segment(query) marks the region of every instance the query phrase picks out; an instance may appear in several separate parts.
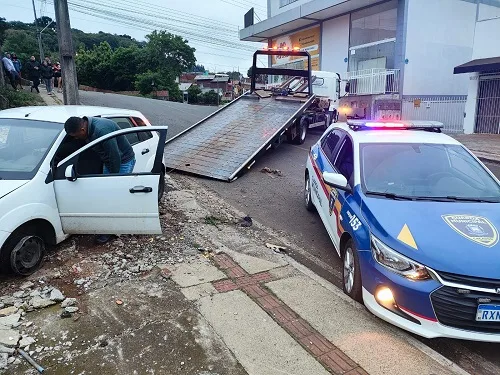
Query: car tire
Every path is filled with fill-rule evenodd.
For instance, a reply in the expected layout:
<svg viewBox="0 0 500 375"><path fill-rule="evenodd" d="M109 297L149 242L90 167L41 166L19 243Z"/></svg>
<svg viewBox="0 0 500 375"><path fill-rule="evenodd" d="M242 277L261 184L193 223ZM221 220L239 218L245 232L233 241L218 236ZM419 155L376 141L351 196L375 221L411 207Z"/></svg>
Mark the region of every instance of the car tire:
<svg viewBox="0 0 500 375"><path fill-rule="evenodd" d="M309 173L306 173L304 188L304 200L306 208L308 211L313 212L316 210L314 205L312 201L311 187L311 183Z"/></svg>
<svg viewBox="0 0 500 375"><path fill-rule="evenodd" d="M14 232L7 240L2 248L0 255L0 263L3 272L14 274L20 276L29 276L39 269L43 260L46 246L44 241L41 237L37 236L35 231L28 228L23 228L22 230Z"/></svg>
<svg viewBox="0 0 500 375"><path fill-rule="evenodd" d="M302 119L301 117L299 124L297 128L297 134L293 140L292 141L293 144L300 145L304 143L306 138L309 125L309 124L308 120L304 117Z"/></svg>
<svg viewBox="0 0 500 375"><path fill-rule="evenodd" d="M344 293L351 297L353 299L359 302L362 302L362 284L361 275L358 252L353 240L349 239L346 243L342 251L343 289Z"/></svg>
<svg viewBox="0 0 500 375"><path fill-rule="evenodd" d="M163 197L165 190L165 171L163 167L160 175L158 191L158 202L160 202Z"/></svg>

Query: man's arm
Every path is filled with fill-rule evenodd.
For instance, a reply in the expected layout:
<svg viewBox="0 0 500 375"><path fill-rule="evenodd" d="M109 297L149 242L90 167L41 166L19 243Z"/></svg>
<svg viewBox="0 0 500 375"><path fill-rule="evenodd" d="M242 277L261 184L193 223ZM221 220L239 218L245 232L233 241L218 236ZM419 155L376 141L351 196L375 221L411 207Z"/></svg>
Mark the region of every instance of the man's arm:
<svg viewBox="0 0 500 375"><path fill-rule="evenodd" d="M119 148L115 137L103 142L104 152L107 154L108 164L107 166L110 173L119 173L121 165L121 156Z"/></svg>

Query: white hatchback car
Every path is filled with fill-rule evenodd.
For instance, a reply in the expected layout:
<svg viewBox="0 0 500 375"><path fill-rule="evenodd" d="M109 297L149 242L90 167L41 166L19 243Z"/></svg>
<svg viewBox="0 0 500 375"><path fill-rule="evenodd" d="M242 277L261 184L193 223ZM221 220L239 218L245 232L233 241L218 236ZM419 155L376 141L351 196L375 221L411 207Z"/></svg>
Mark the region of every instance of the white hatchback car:
<svg viewBox="0 0 500 375"><path fill-rule="evenodd" d="M46 107L24 107L0 111L0 269L20 275L30 275L41 265L46 245L54 245L62 241L72 234L161 234L159 218L158 202L163 193L165 169L163 161L163 145L166 139L167 127L152 127L147 119L139 112L131 110L88 106L50 106ZM136 164L132 174L116 174L104 175L102 161L93 150L93 146L118 136L127 136L135 152ZM89 143L70 138L64 130L64 122L71 116L105 117L115 121L122 129Z"/></svg>

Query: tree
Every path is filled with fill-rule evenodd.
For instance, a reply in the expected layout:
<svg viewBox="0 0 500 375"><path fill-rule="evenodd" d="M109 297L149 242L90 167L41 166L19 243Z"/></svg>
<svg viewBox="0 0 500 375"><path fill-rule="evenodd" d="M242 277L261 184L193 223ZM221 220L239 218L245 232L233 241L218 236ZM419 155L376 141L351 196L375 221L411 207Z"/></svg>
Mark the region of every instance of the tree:
<svg viewBox="0 0 500 375"><path fill-rule="evenodd" d="M201 95L202 96L202 100L204 104L213 105L217 105L219 101L219 95L213 90L209 90L211 91L206 92Z"/></svg>
<svg viewBox="0 0 500 375"><path fill-rule="evenodd" d="M191 85L187 91L188 93L188 99L189 103L195 104L199 102L200 101L200 97L202 92L200 88L196 85Z"/></svg>
<svg viewBox="0 0 500 375"><path fill-rule="evenodd" d="M17 56L23 63L28 60L30 56L34 54L39 50L37 41L35 37L34 33L28 33L23 30L19 30L7 29L5 33L5 37L3 45L3 51L11 53L16 53Z"/></svg>
<svg viewBox="0 0 500 375"><path fill-rule="evenodd" d="M239 72L235 71L231 72L226 72L226 73L232 81L233 80L240 80L241 74Z"/></svg>
<svg viewBox="0 0 500 375"><path fill-rule="evenodd" d="M192 70L192 72L199 72L204 73L206 70L204 66L205 65L200 65L196 64Z"/></svg>
<svg viewBox="0 0 500 375"><path fill-rule="evenodd" d="M171 76L176 77L180 76L182 72L190 69L195 65L196 59L194 55L195 49L189 46L187 41L179 36L171 34L163 30L158 32L156 30L146 36L147 44L145 48L148 60L145 63L147 68L154 71L168 72Z"/></svg>
<svg viewBox="0 0 500 375"><path fill-rule="evenodd" d="M117 91L128 91L133 90L137 74L139 73L139 66L141 61L141 57L144 55L142 50L135 45L128 47L120 47L115 50L111 57L110 68L114 75L114 77L111 89Z"/></svg>
<svg viewBox="0 0 500 375"><path fill-rule="evenodd" d="M5 23L5 18L1 18L0 16L0 45L2 45L4 41L5 35L6 30L8 29L9 25L6 21Z"/></svg>
<svg viewBox="0 0 500 375"><path fill-rule="evenodd" d="M169 94L169 100L182 102L182 94L179 89L178 85L171 76L166 76L160 72L147 71L147 72L139 74L137 76L135 84L136 89L143 95L147 95L155 91L168 90Z"/></svg>
<svg viewBox="0 0 500 375"><path fill-rule="evenodd" d="M255 79L256 83L266 84L268 76L263 74L258 74ZM252 77L252 73L253 67L250 67L248 70L247 74L250 78Z"/></svg>
<svg viewBox="0 0 500 375"><path fill-rule="evenodd" d="M79 81L82 84L105 89L109 89L114 81L114 73L111 69L111 61L113 52L110 46L106 41L97 46L94 46L91 50L79 49L75 59Z"/></svg>

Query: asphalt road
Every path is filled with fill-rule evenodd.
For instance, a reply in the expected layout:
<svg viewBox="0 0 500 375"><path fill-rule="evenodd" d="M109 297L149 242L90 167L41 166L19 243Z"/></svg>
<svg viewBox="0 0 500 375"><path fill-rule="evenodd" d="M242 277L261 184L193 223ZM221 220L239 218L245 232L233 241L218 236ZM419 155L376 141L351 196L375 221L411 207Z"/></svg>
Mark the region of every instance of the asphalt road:
<svg viewBox="0 0 500 375"><path fill-rule="evenodd" d="M298 146L286 144L271 150L254 164L250 171L232 183L201 179L202 183L209 189L213 190L234 206L251 217L280 233L289 240L307 251L305 254L292 252L292 256L337 286L341 287L341 264L318 215L306 211L303 202L304 167L309 147L319 138L320 132L310 132L304 145ZM119 95L86 92L81 94L82 104L138 109L155 125L169 125L169 138L215 110L211 108L187 105ZM471 373L489 375L500 374L500 344L481 343L446 339L426 340L420 340ZM260 172L265 167L281 171L282 176ZM489 164L488 166L496 176L500 178L500 165Z"/></svg>

